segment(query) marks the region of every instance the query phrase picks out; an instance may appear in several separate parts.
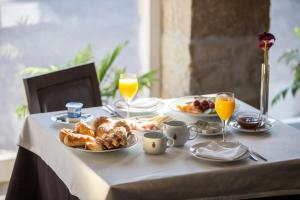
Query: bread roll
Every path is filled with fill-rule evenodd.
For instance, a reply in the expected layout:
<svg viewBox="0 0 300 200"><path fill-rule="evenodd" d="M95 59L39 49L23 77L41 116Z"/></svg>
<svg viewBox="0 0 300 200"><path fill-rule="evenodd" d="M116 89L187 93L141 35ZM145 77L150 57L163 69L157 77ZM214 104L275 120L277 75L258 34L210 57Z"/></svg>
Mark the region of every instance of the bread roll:
<svg viewBox="0 0 300 200"><path fill-rule="evenodd" d="M70 129L62 128L64 129L61 129L59 136L61 142L64 142L64 139L66 135L71 133L74 132Z"/></svg>
<svg viewBox="0 0 300 200"><path fill-rule="evenodd" d="M94 137L95 137L95 133L94 129L84 122L80 122L76 124L75 125L75 131L79 133L84 135L88 135Z"/></svg>
<svg viewBox="0 0 300 200"><path fill-rule="evenodd" d="M132 130L132 129L129 123L125 120L119 120L121 121L117 121L114 125L114 128L119 127L124 127L125 128L127 133L126 136L130 135Z"/></svg>
<svg viewBox="0 0 300 200"><path fill-rule="evenodd" d="M104 149L104 148L102 144L97 142L98 141L93 141L95 142L86 142L85 145L85 149L95 151L103 151Z"/></svg>
<svg viewBox="0 0 300 200"><path fill-rule="evenodd" d="M103 117L99 117L94 120L93 125L93 126L95 130L101 125L105 123L112 123L112 121L107 117L101 116Z"/></svg>
<svg viewBox="0 0 300 200"><path fill-rule="evenodd" d="M126 128L122 127L115 127L113 130L114 133L118 135L123 135L127 136L127 133Z"/></svg>
<svg viewBox="0 0 300 200"><path fill-rule="evenodd" d="M102 137L107 134L109 134L110 130L114 129L113 128L113 124L111 122L108 122L104 123L99 126L98 127L96 131L96 132L95 136L98 137Z"/></svg>
<svg viewBox="0 0 300 200"><path fill-rule="evenodd" d="M116 148L115 147L112 143L112 139L109 137L105 137L107 138L103 139L103 144L108 150Z"/></svg>
<svg viewBox="0 0 300 200"><path fill-rule="evenodd" d="M72 132L72 130L68 129L62 129L60 132L60 140L66 145L72 147L84 147L86 142L92 142L96 139L88 135L84 135Z"/></svg>

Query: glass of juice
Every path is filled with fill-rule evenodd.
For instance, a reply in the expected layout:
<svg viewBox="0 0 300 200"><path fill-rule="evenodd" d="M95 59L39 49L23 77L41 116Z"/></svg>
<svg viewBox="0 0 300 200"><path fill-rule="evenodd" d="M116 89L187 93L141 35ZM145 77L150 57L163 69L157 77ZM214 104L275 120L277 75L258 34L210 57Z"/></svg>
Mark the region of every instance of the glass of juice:
<svg viewBox="0 0 300 200"><path fill-rule="evenodd" d="M217 94L215 102L215 109L222 122L222 129L223 137L223 141L225 141L225 136L226 126L235 109L235 103L234 94L230 92L222 92Z"/></svg>
<svg viewBox="0 0 300 200"><path fill-rule="evenodd" d="M129 110L130 102L134 97L136 94L138 90L138 80L136 74L125 73L120 75L119 84L119 90L121 95L124 99L127 105L127 117L129 117Z"/></svg>

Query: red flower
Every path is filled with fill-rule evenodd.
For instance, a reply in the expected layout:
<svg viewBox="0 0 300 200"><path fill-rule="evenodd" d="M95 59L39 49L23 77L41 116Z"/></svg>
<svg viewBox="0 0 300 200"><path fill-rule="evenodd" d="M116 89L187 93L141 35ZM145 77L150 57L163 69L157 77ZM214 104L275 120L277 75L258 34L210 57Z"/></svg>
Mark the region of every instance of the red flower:
<svg viewBox="0 0 300 200"><path fill-rule="evenodd" d="M264 32L259 34L258 33L258 37L257 35L259 42L259 48L264 49L269 49L274 43L274 42L276 39L274 35L270 33Z"/></svg>
<svg viewBox="0 0 300 200"><path fill-rule="evenodd" d="M263 49L264 47L265 49L265 42L263 41L259 43L259 48ZM272 46L273 46L274 43L273 42L269 42L268 44L267 42L267 49L268 49Z"/></svg>
<svg viewBox="0 0 300 200"><path fill-rule="evenodd" d="M261 41L267 41L274 40L275 42L276 39L274 35L270 33L264 32L259 34L258 35L258 40Z"/></svg>

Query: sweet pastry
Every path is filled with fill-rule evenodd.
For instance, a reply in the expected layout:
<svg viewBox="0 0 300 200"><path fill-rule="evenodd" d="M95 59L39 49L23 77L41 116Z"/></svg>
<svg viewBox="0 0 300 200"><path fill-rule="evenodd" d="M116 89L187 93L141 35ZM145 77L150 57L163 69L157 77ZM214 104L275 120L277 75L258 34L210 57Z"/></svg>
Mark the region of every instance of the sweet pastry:
<svg viewBox="0 0 300 200"><path fill-rule="evenodd" d="M110 119L106 117L99 117L94 121L93 128L84 122L80 122L75 125L74 130L68 129L61 129L59 137L61 141L66 145L71 147L82 148L93 151L100 151L126 147L128 142L127 139L131 133L131 128L127 121L123 120L116 121L114 122Z"/></svg>
<svg viewBox="0 0 300 200"><path fill-rule="evenodd" d="M93 123L93 126L96 131L97 128L98 127L104 123L112 123L112 121L107 117L102 116L97 118L96 118Z"/></svg>
<svg viewBox="0 0 300 200"><path fill-rule="evenodd" d="M101 137L97 137L96 140L96 141L104 146L104 148L108 149L112 149L119 148L123 147L127 145L127 133L125 128L123 127L115 127L115 128L110 130L108 133L104 133Z"/></svg>
<svg viewBox="0 0 300 200"><path fill-rule="evenodd" d="M130 124L125 120L119 120L121 121L117 121L114 125L114 128L119 127L124 127L125 128L128 135L130 134L132 130Z"/></svg>
<svg viewBox="0 0 300 200"><path fill-rule="evenodd" d="M100 143L96 141L92 141L94 142L86 142L85 145L85 149L95 151L103 151L104 149L103 145Z"/></svg>
<svg viewBox="0 0 300 200"><path fill-rule="evenodd" d="M92 129L89 125L84 122L80 122L76 124L75 125L75 131L79 133L84 135L88 135L93 137L95 136L95 132L94 129Z"/></svg>
<svg viewBox="0 0 300 200"><path fill-rule="evenodd" d="M113 129L113 133L119 136L122 135L127 136L128 133L125 127L116 127Z"/></svg>
<svg viewBox="0 0 300 200"><path fill-rule="evenodd" d="M85 146L86 141L87 142L91 142L95 141L95 138L88 135L78 134L80 133L75 133L70 129L62 129L60 132L60 140L66 145L72 147L81 147Z"/></svg>
<svg viewBox="0 0 300 200"><path fill-rule="evenodd" d="M124 127L115 127L113 130L114 134L113 136L116 140L119 146L120 145L122 147L126 146L127 144L127 138L128 138L130 134L128 133Z"/></svg>
<svg viewBox="0 0 300 200"><path fill-rule="evenodd" d="M110 130L114 129L113 128L113 124L110 122L107 122L103 123L99 126L97 127L95 136L97 137L101 137L105 134L108 134Z"/></svg>

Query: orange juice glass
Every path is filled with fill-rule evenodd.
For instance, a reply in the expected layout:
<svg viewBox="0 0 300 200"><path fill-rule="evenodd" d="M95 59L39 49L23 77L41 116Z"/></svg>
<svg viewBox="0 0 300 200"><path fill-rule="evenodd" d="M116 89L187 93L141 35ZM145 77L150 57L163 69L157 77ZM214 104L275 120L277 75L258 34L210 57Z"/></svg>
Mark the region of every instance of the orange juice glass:
<svg viewBox="0 0 300 200"><path fill-rule="evenodd" d="M127 104L127 117L129 117L129 104L132 99L133 99L136 94L138 90L138 82L137 77L135 74L131 74L125 73L120 75L119 84L119 90L122 97L123 97Z"/></svg>
<svg viewBox="0 0 300 200"><path fill-rule="evenodd" d="M119 84L119 90L124 99L127 101L129 100L130 102L137 92L138 88L138 83L136 79L120 79Z"/></svg>
<svg viewBox="0 0 300 200"><path fill-rule="evenodd" d="M222 122L223 141L225 141L225 133L226 125L228 122L235 109L235 103L234 94L229 92L223 92L217 94L215 102L215 109Z"/></svg>

